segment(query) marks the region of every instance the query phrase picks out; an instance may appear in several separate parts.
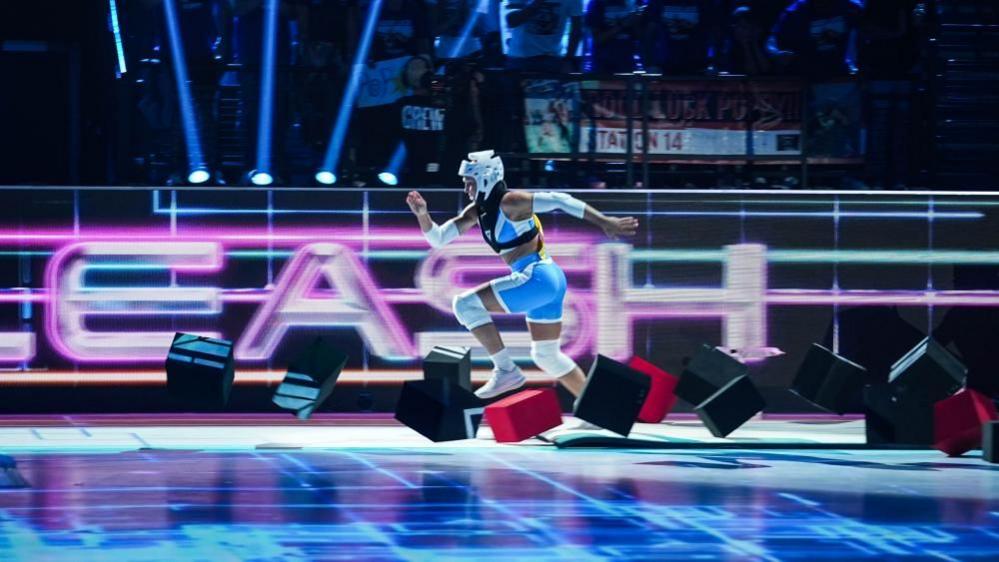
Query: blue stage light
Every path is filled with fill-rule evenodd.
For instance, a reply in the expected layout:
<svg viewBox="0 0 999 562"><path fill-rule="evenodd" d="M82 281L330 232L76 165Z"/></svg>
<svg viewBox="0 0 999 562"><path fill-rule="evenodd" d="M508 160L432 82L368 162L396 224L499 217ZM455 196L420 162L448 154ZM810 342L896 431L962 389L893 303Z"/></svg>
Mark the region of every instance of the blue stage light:
<svg viewBox="0 0 999 562"><path fill-rule="evenodd" d="M383 183L390 186L394 186L398 185L398 180L397 175L391 172L386 171L378 174L378 179Z"/></svg>
<svg viewBox="0 0 999 562"><path fill-rule="evenodd" d="M447 56L450 59L455 59L462 52L464 45L471 34L477 22L480 15L480 11L488 11L488 0L480 0L479 6L470 14L459 35L459 40L453 46Z"/></svg>
<svg viewBox="0 0 999 562"><path fill-rule="evenodd" d="M348 83L344 91L338 113L320 172L336 173L342 148L359 88L365 65L376 26L382 6L384 0L371 0L364 29L355 56Z"/></svg>
<svg viewBox="0 0 999 562"><path fill-rule="evenodd" d="M253 171L255 172L251 172L250 180L254 185L261 186L265 186L269 185L273 183L273 178L270 173L258 171Z"/></svg>
<svg viewBox="0 0 999 562"><path fill-rule="evenodd" d="M279 9L279 0L267 0L264 11L265 16L262 55L259 113L256 158L256 172L250 177L255 185L269 185L273 180L271 173L271 146L273 134L273 114L276 58L277 29ZM266 183L259 183L258 178Z"/></svg>
<svg viewBox="0 0 999 562"><path fill-rule="evenodd" d="M204 177L203 181L207 181L208 168L205 162L198 132L194 108L188 80L188 75L177 15L176 0L163 0L163 6L168 33L181 116L188 159L189 180Z"/></svg>
<svg viewBox="0 0 999 562"><path fill-rule="evenodd" d="M325 185L331 185L335 184L337 180L337 175L327 170L322 170L317 172L315 176L315 180L319 183Z"/></svg>
<svg viewBox="0 0 999 562"><path fill-rule="evenodd" d="M398 176L404 164L407 154L406 146L404 142L399 142L391 157L388 165L384 171L378 174L378 179L383 183L390 186L394 186L398 185Z"/></svg>
<svg viewBox="0 0 999 562"><path fill-rule="evenodd" d="M210 179L210 175L208 171L204 169L197 169L190 172L188 176L188 182L192 184L200 184L205 182Z"/></svg>
<svg viewBox="0 0 999 562"><path fill-rule="evenodd" d="M125 74L127 70L124 52L124 48L121 33L116 0L109 0L110 20L111 27L114 37L119 69L119 74Z"/></svg>

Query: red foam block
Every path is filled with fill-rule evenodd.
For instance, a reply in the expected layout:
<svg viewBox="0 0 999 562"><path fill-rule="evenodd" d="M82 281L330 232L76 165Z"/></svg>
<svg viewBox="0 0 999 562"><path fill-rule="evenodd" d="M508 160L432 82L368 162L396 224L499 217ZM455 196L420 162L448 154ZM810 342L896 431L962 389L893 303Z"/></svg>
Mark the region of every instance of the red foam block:
<svg viewBox="0 0 999 562"><path fill-rule="evenodd" d="M628 364L629 367L649 376L651 380L651 387L640 411L637 417L638 421L649 423L660 423L674 406L677 400L674 390L678 382L678 377L674 376L638 356L631 358Z"/></svg>
<svg viewBox="0 0 999 562"><path fill-rule="evenodd" d="M996 407L990 398L974 390L966 389L934 404L934 447L950 456L959 456L966 452L980 447L982 439L982 428L986 422L999 419Z"/></svg>
<svg viewBox="0 0 999 562"><path fill-rule="evenodd" d="M551 388L543 388L523 391L491 404L485 408L485 417L491 428L497 442L520 442L562 424L562 414L555 391Z"/></svg>

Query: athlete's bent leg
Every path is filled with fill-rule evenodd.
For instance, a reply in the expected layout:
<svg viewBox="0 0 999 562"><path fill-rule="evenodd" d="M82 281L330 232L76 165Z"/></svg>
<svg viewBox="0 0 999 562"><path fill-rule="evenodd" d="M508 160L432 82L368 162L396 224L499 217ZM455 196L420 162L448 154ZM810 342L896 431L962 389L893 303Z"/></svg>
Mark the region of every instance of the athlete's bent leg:
<svg viewBox="0 0 999 562"><path fill-rule="evenodd" d="M497 301L490 285L486 284L475 289L456 295L453 300L453 310L457 320L476 337L489 353L493 354L503 349L504 345L501 337L493 322L490 312L502 313L504 311Z"/></svg>
<svg viewBox="0 0 999 562"><path fill-rule="evenodd" d="M585 376L583 372L573 360L562 352L560 348L561 322L534 322L528 321L528 326L532 339L532 358L537 366L546 373L554 377L572 394L576 397L580 395L585 384Z"/></svg>
<svg viewBox="0 0 999 562"><path fill-rule="evenodd" d="M457 295L453 302L454 313L459 322L466 327L486 350L489 354L495 368L493 377L475 392L480 398L487 399L520 387L525 383L526 379L514 362L504 345L501 337L492 319L490 312L501 313L505 311L493 292L493 288L487 283L475 289Z"/></svg>

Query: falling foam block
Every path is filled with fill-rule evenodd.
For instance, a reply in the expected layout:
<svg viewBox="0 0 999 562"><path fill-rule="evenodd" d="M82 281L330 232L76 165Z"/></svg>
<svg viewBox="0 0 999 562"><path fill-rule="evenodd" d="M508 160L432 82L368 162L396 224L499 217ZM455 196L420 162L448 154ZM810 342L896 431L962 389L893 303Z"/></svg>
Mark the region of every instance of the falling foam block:
<svg viewBox="0 0 999 562"><path fill-rule="evenodd" d="M434 346L423 361L424 380L445 379L471 392L471 360L470 349L466 347Z"/></svg>
<svg viewBox="0 0 999 562"><path fill-rule="evenodd" d="M575 416L600 427L626 437L629 433L647 397L651 384L649 376L599 354L591 367L588 377L574 409Z"/></svg>
<svg viewBox="0 0 999 562"><path fill-rule="evenodd" d="M765 408L765 402L753 383L748 376L740 376L721 388L703 402L695 406L695 411L701 420L714 436L724 438Z"/></svg>
<svg viewBox="0 0 999 562"><path fill-rule="evenodd" d="M675 389L676 396L695 406L702 403L723 387L739 377L748 374L748 367L729 355L709 345L702 344L701 348L687 364L680 377Z"/></svg>
<svg viewBox="0 0 999 562"><path fill-rule="evenodd" d="M636 420L646 423L660 423L674 406L677 400L674 391L678 382L678 378L670 374L651 363L637 356L630 359L628 365L631 368L648 376L651 383L648 394Z"/></svg>
<svg viewBox="0 0 999 562"><path fill-rule="evenodd" d="M475 438L483 414L484 406L482 401L469 391L446 380L405 381L395 410L395 418L402 423L434 442L439 442Z"/></svg>
<svg viewBox="0 0 999 562"><path fill-rule="evenodd" d="M862 395L867 371L861 366L838 355L818 344L812 344L789 390L822 408L842 415L851 410L853 405L859 402Z"/></svg>
<svg viewBox="0 0 999 562"><path fill-rule="evenodd" d="M346 354L327 344L321 337L317 337L291 364L282 382L276 390L272 400L279 407L294 411L299 419L306 419L328 399L348 358Z"/></svg>
<svg viewBox="0 0 999 562"><path fill-rule="evenodd" d="M952 395L963 386L967 370L954 356L932 338L926 338L893 365L889 377L889 384L908 400L915 400L931 405Z"/></svg>
<svg viewBox="0 0 999 562"><path fill-rule="evenodd" d="M991 421L984 424L982 430L982 443L983 459L991 463L999 463L999 421Z"/></svg>
<svg viewBox="0 0 999 562"><path fill-rule="evenodd" d="M879 383L864 388L865 426L867 443L871 445L882 445L886 444L915 446L929 446L934 442L933 427L934 409L932 404L927 404L917 398L910 397L904 389L900 389L884 383Z"/></svg>
<svg viewBox="0 0 999 562"><path fill-rule="evenodd" d="M518 442L540 434L561 424L562 416L556 393L552 388L523 391L488 405L485 409L485 417L491 428L497 442Z"/></svg>
<svg viewBox="0 0 999 562"><path fill-rule="evenodd" d="M886 444L916 446L930 446L936 442L934 431L935 404L953 394L959 389L965 378L965 370L962 364L933 339L925 338L892 366L888 384L879 383L866 387L864 393L867 443L874 445Z"/></svg>
<svg viewBox="0 0 999 562"><path fill-rule="evenodd" d="M233 345L230 341L183 333L176 333L166 359L167 391L172 398L186 406L194 408L223 408L228 403L234 375Z"/></svg>
<svg viewBox="0 0 999 562"><path fill-rule="evenodd" d="M992 400L979 392L969 389L965 389L956 394L934 404L934 447L950 456L959 456L980 446L982 442L982 430L985 423L999 419L999 415Z"/></svg>

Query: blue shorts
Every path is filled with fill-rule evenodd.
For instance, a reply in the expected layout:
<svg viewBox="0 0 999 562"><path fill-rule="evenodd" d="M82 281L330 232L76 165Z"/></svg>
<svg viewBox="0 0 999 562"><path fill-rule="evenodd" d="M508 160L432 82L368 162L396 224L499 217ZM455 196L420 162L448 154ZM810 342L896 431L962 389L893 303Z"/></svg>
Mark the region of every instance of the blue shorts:
<svg viewBox="0 0 999 562"><path fill-rule="evenodd" d="M527 321L539 323L556 323L562 320L563 302L567 286L566 278L562 269L549 258L534 253L516 260L510 267L513 271L509 275L492 280L490 284L501 306L509 313L526 313Z"/></svg>

